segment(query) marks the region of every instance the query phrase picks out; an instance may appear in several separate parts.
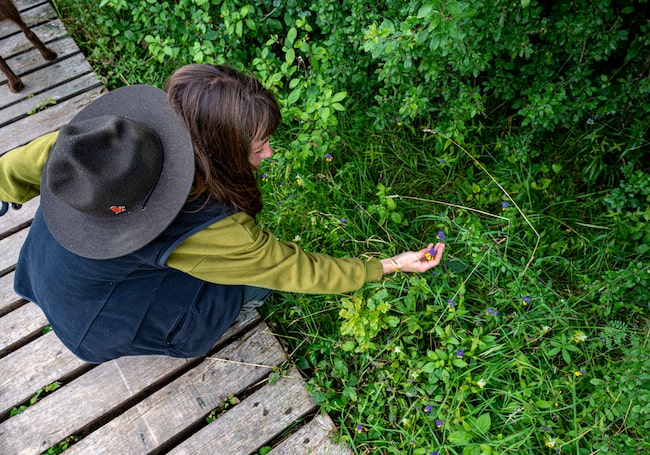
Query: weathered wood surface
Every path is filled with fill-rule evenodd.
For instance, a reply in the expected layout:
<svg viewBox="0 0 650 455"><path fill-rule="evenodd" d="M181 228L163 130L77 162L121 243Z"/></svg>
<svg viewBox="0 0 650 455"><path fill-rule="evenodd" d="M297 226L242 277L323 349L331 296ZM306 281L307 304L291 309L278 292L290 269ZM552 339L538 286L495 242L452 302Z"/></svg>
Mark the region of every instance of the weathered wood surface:
<svg viewBox="0 0 650 455"><path fill-rule="evenodd" d="M289 372L272 386L262 388L225 413L218 419L179 445L169 453L173 455L191 455L199 453L247 454L255 452L258 447L262 446L294 421L303 416L313 409L313 402L304 388L304 383L298 371L292 368Z"/></svg>
<svg viewBox="0 0 650 455"><path fill-rule="evenodd" d="M102 419L119 412L129 405L129 401L141 399L153 388L165 382L184 369L194 364L191 360L156 356L126 357L96 366L28 409L0 424L0 453L41 453L67 436L82 433L94 426ZM250 315L231 329L231 335L246 329L260 318L256 315ZM108 443L110 447L114 441L117 445L122 437L121 433L111 433ZM167 417L163 416L162 420L152 419L152 424L165 424ZM66 359L66 365L71 371L75 366L75 362ZM215 388L219 387L219 382L211 382L211 386ZM78 369L85 365L77 360ZM7 437L20 434L19 438ZM64 351L60 356L68 356Z"/></svg>
<svg viewBox="0 0 650 455"><path fill-rule="evenodd" d="M98 96L105 92L105 89L57 16L51 5L44 0L24 0L15 2L25 21L39 36L44 43L58 53L57 59L52 62L45 61L20 31L16 25L8 21L0 21L0 52L12 69L23 81L25 87L20 93L12 93L9 89L4 74L0 74L0 155L14 148L25 144L41 135L55 130L67 122L84 106Z"/></svg>
<svg viewBox="0 0 650 455"><path fill-rule="evenodd" d="M235 396L259 382L265 382L272 370L285 361L285 352L263 322L239 339L205 360L178 379L153 394L74 446L70 453L104 453L110 446L110 452L125 454L140 454L162 449L175 442L175 436L206 424L206 418L212 410L217 408L231 396ZM116 433L120 435L120 441L114 441ZM236 359L236 363L224 359ZM112 384L116 379L109 378Z"/></svg>
<svg viewBox="0 0 650 455"><path fill-rule="evenodd" d="M338 455L348 454L347 448L333 442L332 436L337 430L334 424L327 414L316 416L304 426L284 440L270 451L268 455L290 455L299 454L322 455Z"/></svg>
<svg viewBox="0 0 650 455"><path fill-rule="evenodd" d="M64 453L79 454L156 454L160 453L229 454L255 453L263 446L271 446L274 454L350 454L348 447L332 442L337 430L327 415L315 415L315 406L297 369L285 369L286 353L256 312L243 314L216 345L208 357L196 359L178 359L156 356L128 357L98 365L91 365L76 358L47 327L47 321L40 308L16 295L13 288L16 261L39 202L37 197L18 210L10 210L0 221L0 455L38 454L71 436L81 438ZM89 102L104 93L105 89L67 32L50 4L42 0L15 0L24 20L59 57L53 62L44 61L15 25L0 21L0 52L27 87L19 94L10 93L4 75L0 75L0 155L62 126ZM11 410L27 405L34 396L53 383L61 384L54 392L42 394L37 402L11 418ZM271 373L282 372L276 383L270 384ZM216 419L209 423L207 418L214 410Z"/></svg>

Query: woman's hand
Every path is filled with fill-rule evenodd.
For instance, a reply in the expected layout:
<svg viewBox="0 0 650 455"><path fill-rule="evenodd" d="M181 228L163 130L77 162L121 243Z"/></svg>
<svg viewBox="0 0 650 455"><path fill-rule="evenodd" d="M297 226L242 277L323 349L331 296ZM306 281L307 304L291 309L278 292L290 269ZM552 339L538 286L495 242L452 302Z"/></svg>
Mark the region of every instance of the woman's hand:
<svg viewBox="0 0 650 455"><path fill-rule="evenodd" d="M432 243L425 248L419 251L411 251L402 253L390 258L380 260L383 267L384 274L394 273L398 271L407 272L424 272L438 265L441 261L445 247L444 243L440 242L435 245Z"/></svg>

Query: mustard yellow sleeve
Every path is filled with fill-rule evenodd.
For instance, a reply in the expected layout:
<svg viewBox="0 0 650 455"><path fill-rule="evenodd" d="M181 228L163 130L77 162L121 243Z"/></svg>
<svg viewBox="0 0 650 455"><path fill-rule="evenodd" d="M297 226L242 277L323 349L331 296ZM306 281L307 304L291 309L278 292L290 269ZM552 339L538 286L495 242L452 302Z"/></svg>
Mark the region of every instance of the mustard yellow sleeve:
<svg viewBox="0 0 650 455"><path fill-rule="evenodd" d="M25 145L10 151L0 157L0 200L15 203L24 203L40 194L40 186L41 176L50 151L58 136L58 131L40 137Z"/></svg>
<svg viewBox="0 0 650 455"><path fill-rule="evenodd" d="M383 275L381 263L376 259L363 260L358 258L335 258L324 254L305 252L298 245L288 242L281 242L273 235L260 229L252 218L242 211L215 223L206 229L194 234L178 246L168 257L166 264L202 280L222 284L243 284L290 292L333 294L348 292L359 288L369 281L379 281Z"/></svg>

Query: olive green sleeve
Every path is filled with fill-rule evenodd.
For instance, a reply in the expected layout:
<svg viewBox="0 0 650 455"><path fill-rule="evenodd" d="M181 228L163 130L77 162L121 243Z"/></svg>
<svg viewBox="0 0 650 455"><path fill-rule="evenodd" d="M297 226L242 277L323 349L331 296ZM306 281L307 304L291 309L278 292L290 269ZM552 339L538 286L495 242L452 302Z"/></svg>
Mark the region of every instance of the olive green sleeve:
<svg viewBox="0 0 650 455"><path fill-rule="evenodd" d="M166 264L203 280L221 284L243 284L290 292L332 294L348 292L359 288L369 281L379 281L383 275L381 263L376 259L363 260L358 258L335 258L324 254L305 252L295 243L281 242L271 234L260 229L252 218L244 213L239 212L222 220L191 236L177 247L168 258Z"/></svg>
<svg viewBox="0 0 650 455"><path fill-rule="evenodd" d="M53 132L40 137L25 145L10 151L0 157L0 200L15 203L24 203L40 194L40 186L41 176L50 151L58 136L58 132Z"/></svg>

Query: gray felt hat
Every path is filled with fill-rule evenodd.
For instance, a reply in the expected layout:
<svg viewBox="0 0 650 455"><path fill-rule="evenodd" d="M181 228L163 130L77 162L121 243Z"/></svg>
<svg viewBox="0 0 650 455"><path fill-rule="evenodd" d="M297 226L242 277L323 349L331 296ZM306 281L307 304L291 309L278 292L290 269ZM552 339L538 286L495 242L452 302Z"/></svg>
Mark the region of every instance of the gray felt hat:
<svg viewBox="0 0 650 455"><path fill-rule="evenodd" d="M69 123L60 129L58 137L49 155L41 180L41 204L45 222L56 240L64 247L77 255L93 259L108 259L125 255L143 247L163 232L178 214L187 199L194 178L194 155L189 133L183 122L169 106L166 93L158 88L142 85L135 85L116 89L100 97L81 110Z"/></svg>

